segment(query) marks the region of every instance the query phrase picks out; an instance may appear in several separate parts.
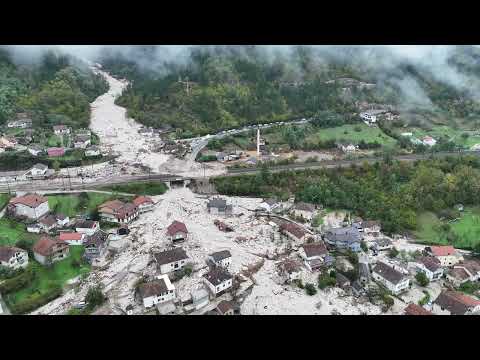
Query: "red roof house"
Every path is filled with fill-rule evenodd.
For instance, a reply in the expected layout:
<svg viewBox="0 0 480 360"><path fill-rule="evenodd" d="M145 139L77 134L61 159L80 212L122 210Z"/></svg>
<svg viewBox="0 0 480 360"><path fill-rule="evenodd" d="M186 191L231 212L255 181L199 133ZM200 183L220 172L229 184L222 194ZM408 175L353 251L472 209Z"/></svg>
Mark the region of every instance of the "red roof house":
<svg viewBox="0 0 480 360"><path fill-rule="evenodd" d="M51 157L59 157L64 155L65 153L65 152L64 148L48 148L47 151L48 156Z"/></svg>
<svg viewBox="0 0 480 360"><path fill-rule="evenodd" d="M181 222L174 220L172 224L167 227L167 238L172 241L180 241L185 240L188 234L188 231L185 224Z"/></svg>
<svg viewBox="0 0 480 360"><path fill-rule="evenodd" d="M421 306L413 303L410 303L404 310L404 314L407 315L433 315L431 312L425 309Z"/></svg>

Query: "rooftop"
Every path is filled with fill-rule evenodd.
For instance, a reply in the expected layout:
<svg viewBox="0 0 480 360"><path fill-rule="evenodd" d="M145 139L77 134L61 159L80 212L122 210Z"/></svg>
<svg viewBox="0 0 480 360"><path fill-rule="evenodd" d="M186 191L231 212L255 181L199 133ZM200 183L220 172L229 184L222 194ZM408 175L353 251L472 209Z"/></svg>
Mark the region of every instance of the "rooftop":
<svg viewBox="0 0 480 360"><path fill-rule="evenodd" d="M217 306L217 310L220 314L224 314L229 311L234 309L233 305L230 301L222 300Z"/></svg>
<svg viewBox="0 0 480 360"><path fill-rule="evenodd" d="M176 220L172 222L172 224L167 227L167 234L170 235L174 235L179 232L188 233L188 231L185 224Z"/></svg>
<svg viewBox="0 0 480 360"><path fill-rule="evenodd" d="M143 204L150 203L148 204L152 204L154 203L152 199L150 197L144 196L138 196L133 200L133 204L137 206L139 206Z"/></svg>
<svg viewBox="0 0 480 360"><path fill-rule="evenodd" d="M34 252L44 256L48 256L56 245L60 244L65 245L62 243L60 243L49 237L45 236L44 236L33 246L33 250Z"/></svg>
<svg viewBox="0 0 480 360"><path fill-rule="evenodd" d="M306 244L302 246L304 250L306 255L308 258L316 256L320 256L324 255L328 253L327 249L324 243L322 242L317 242L319 243L314 243Z"/></svg>
<svg viewBox="0 0 480 360"><path fill-rule="evenodd" d="M308 203L302 202L300 202L295 204L295 209L298 210L303 211L307 211L312 212L316 210L315 205Z"/></svg>
<svg viewBox="0 0 480 360"><path fill-rule="evenodd" d="M297 238L301 238L306 235L306 233L303 228L302 228L298 225L290 222L286 222L280 225L280 230L282 231L286 231L293 235Z"/></svg>
<svg viewBox="0 0 480 360"><path fill-rule="evenodd" d="M456 251L453 246L431 246L427 248L427 250L430 249L430 252L435 256L446 256L455 255L456 253Z"/></svg>
<svg viewBox="0 0 480 360"><path fill-rule="evenodd" d="M203 274L203 278L207 279L209 282L215 286L219 285L224 282L228 280L232 279L232 275L231 275L227 272L219 268L210 271L204 275Z"/></svg>
<svg viewBox="0 0 480 360"><path fill-rule="evenodd" d="M78 241L82 239L83 234L75 232L61 232L58 237L58 241Z"/></svg>
<svg viewBox="0 0 480 360"><path fill-rule="evenodd" d="M443 308L448 310L451 314L456 315L463 315L470 310L475 307L480 305L480 301L471 297L455 291L443 290L434 302L436 304Z"/></svg>
<svg viewBox="0 0 480 360"><path fill-rule="evenodd" d="M156 279L150 282L145 283L140 285L139 288L139 292L142 298L142 299L147 298L153 296L159 296L164 293L168 292L168 287L166 283L164 278L160 279Z"/></svg>
<svg viewBox="0 0 480 360"><path fill-rule="evenodd" d="M429 271L434 272L441 268L441 264L439 260L437 258L430 256L423 256L425 257L420 257L417 261L425 266Z"/></svg>
<svg viewBox="0 0 480 360"><path fill-rule="evenodd" d="M215 252L211 254L210 255L216 263L217 262L226 259L232 256L230 252L231 251L226 250Z"/></svg>
<svg viewBox="0 0 480 360"><path fill-rule="evenodd" d="M411 303L404 309L405 315L433 315L431 312L425 309L421 306L413 303Z"/></svg>
<svg viewBox="0 0 480 360"><path fill-rule="evenodd" d="M0 261L5 261L3 262L9 261L12 256L16 253L20 251L21 252L25 252L25 250L16 247L10 246L0 246Z"/></svg>
<svg viewBox="0 0 480 360"><path fill-rule="evenodd" d="M27 195L19 197L14 198L9 202L12 204L21 204L32 208L36 208L42 204L49 201L48 200L47 198L36 194L27 194Z"/></svg>
<svg viewBox="0 0 480 360"><path fill-rule="evenodd" d="M391 283L396 284L400 283L405 277L402 273L389 266L382 262L378 261L373 269L373 271Z"/></svg>
<svg viewBox="0 0 480 360"><path fill-rule="evenodd" d="M162 265L171 263L177 261L184 260L189 258L186 252L183 248L179 247L180 248L175 248L170 250L162 251L163 252L154 253L153 256L158 265Z"/></svg>

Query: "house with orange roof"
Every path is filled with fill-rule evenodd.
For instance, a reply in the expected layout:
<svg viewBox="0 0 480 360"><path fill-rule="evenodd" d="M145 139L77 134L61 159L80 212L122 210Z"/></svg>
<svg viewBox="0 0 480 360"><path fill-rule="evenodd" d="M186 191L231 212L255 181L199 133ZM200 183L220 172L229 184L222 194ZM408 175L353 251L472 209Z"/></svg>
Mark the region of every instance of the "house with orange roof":
<svg viewBox="0 0 480 360"><path fill-rule="evenodd" d="M86 235L82 233L74 232L62 232L57 236L57 241L67 243L65 244L72 245L83 245Z"/></svg>
<svg viewBox="0 0 480 360"><path fill-rule="evenodd" d="M137 206L139 213L143 213L148 211L152 211L154 208L155 203L154 202L150 197L144 196L138 196L132 201L135 206Z"/></svg>
<svg viewBox="0 0 480 360"><path fill-rule="evenodd" d="M55 262L62 260L69 256L69 247L67 243L61 242L49 237L43 236L33 247L34 258L43 265L50 265Z"/></svg>
<svg viewBox="0 0 480 360"><path fill-rule="evenodd" d="M36 220L40 218L49 212L48 198L35 194L27 194L23 196L16 197L10 200L8 207L10 213L20 217L25 217L31 219Z"/></svg>
<svg viewBox="0 0 480 360"><path fill-rule="evenodd" d="M458 262L463 261L463 256L457 252L455 248L449 245L450 246L434 246L426 247L425 250L428 255L435 257L440 261L441 266L448 267L456 265Z"/></svg>
<svg viewBox="0 0 480 360"><path fill-rule="evenodd" d="M112 200L104 203L99 206L99 214L102 220L109 222L118 223L128 223L137 218L139 213L138 208L135 204L131 203L125 203L119 200Z"/></svg>

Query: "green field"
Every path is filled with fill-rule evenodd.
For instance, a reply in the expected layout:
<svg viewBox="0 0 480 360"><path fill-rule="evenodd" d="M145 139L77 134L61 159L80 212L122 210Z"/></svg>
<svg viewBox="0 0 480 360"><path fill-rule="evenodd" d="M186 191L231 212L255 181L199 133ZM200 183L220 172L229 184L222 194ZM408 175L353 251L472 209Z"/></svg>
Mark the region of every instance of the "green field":
<svg viewBox="0 0 480 360"><path fill-rule="evenodd" d="M16 222L6 218L0 218L0 246L13 245L20 240L26 240L32 243L37 239L37 235L27 232L24 224Z"/></svg>
<svg viewBox="0 0 480 360"><path fill-rule="evenodd" d="M143 195L149 195L151 196L164 194L168 189L165 183L156 181L151 181L149 182L134 182L125 184L102 187L101 190L116 192L121 193L125 193Z"/></svg>
<svg viewBox="0 0 480 360"><path fill-rule="evenodd" d="M319 141L324 141L331 140L342 141L357 144L362 140L367 143L377 142L386 147L392 147L396 144L396 140L383 133L378 127L370 127L363 123L352 125L346 125L338 127L319 129L314 133L307 137L306 141L312 143L316 143ZM360 131L356 131L355 129L360 129Z"/></svg>
<svg viewBox="0 0 480 360"><path fill-rule="evenodd" d="M451 127L441 125L443 126L433 126L431 130L426 130L419 128L403 128L397 132L400 134L404 132L411 132L413 136L421 140L424 136L428 135L432 137L438 141L442 137L454 142L456 144L465 147L469 148L476 144L480 143L480 133L473 132L460 129L454 129ZM465 133L470 134L467 138L461 136Z"/></svg>
<svg viewBox="0 0 480 360"><path fill-rule="evenodd" d="M458 221L449 222L451 230L447 231L442 228L442 224L446 224L446 221L442 221L434 214L429 212L421 214L418 218L418 230L413 234L418 238L419 242L431 244L451 244L459 248L471 248L480 243L480 208L467 208L463 213ZM454 234L454 238L453 242L448 239L449 231Z"/></svg>
<svg viewBox="0 0 480 360"><path fill-rule="evenodd" d="M83 246L70 246L70 256L64 260L55 263L50 267L46 267L40 264L33 259L29 259L29 266L34 271L35 277L34 281L29 286L18 291L7 295L6 300L9 306L13 305L36 293L43 293L53 286L59 286L63 287L68 280L89 272L91 267L81 261L84 250Z"/></svg>
<svg viewBox="0 0 480 360"><path fill-rule="evenodd" d="M7 205L11 197L9 194L0 194L0 211Z"/></svg>
<svg viewBox="0 0 480 360"><path fill-rule="evenodd" d="M115 196L109 194L91 193L86 193L67 195L47 195L50 209L54 212L64 214L71 217L84 214L92 214L99 205L109 200L116 198Z"/></svg>

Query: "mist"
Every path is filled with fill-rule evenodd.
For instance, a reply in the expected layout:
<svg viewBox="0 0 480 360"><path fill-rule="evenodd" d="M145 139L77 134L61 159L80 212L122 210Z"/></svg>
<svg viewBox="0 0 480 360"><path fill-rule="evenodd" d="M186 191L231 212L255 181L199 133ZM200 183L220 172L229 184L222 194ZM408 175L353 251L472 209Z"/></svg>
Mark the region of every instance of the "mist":
<svg viewBox="0 0 480 360"><path fill-rule="evenodd" d="M401 66L408 65L412 66L422 74L426 74L437 81L444 83L475 98L480 98L480 79L471 77L461 72L450 62L457 50L457 46L445 45L360 45L346 46L316 45L303 47L314 53L314 59L319 63L335 61L354 64L376 75L374 81L394 83L401 92L407 102L424 106L432 105L426 94L418 82L410 75L399 70ZM298 66L293 57L298 46L292 45L258 46L214 45L181 45L177 46L173 45L140 46L134 45L58 45L32 46L23 45L19 46L6 46L12 55L13 60L18 63L34 63L40 60L42 56L47 50L67 54L84 61L98 62L105 56L120 56L137 64L140 69L152 71L160 75L167 74L171 65L188 66L191 62L192 51L201 51L214 52L219 50L228 51L237 56L248 57L261 55L266 62L283 61L291 61L295 73L301 74L301 69L294 67ZM479 46L472 46L476 50L480 50ZM395 77L390 76L395 72Z"/></svg>

